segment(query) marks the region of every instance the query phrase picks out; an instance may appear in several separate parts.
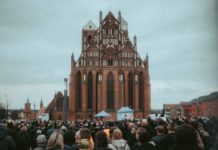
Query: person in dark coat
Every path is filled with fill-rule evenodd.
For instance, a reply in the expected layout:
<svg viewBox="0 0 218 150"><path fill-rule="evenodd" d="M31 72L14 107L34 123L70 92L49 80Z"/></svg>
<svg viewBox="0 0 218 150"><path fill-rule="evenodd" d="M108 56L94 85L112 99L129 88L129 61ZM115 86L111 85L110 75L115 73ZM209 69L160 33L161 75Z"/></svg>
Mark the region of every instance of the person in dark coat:
<svg viewBox="0 0 218 150"><path fill-rule="evenodd" d="M175 123L172 121L170 121L167 126L168 132L165 138L164 138L159 146L159 149L162 150L168 150L168 148L174 144L175 144Z"/></svg>
<svg viewBox="0 0 218 150"><path fill-rule="evenodd" d="M161 147L165 147L163 145L165 144L164 140L165 140L167 136L165 134L165 129L163 125L160 125L155 128L157 133L157 135L153 137L152 137L151 141L153 141L155 143L156 147L157 150L165 150Z"/></svg>
<svg viewBox="0 0 218 150"><path fill-rule="evenodd" d="M135 142L131 148L131 149L135 150L139 150L139 148L141 144L139 140L140 133L141 134L147 131L146 130L146 129L142 127L139 127L136 132L136 136L137 142Z"/></svg>
<svg viewBox="0 0 218 150"><path fill-rule="evenodd" d="M75 134L73 130L68 130L68 131L64 133L64 144L69 146L73 146L71 145L75 144Z"/></svg>
<svg viewBox="0 0 218 150"><path fill-rule="evenodd" d="M211 150L218 150L218 134L217 132L215 142L213 146L212 145Z"/></svg>
<svg viewBox="0 0 218 150"><path fill-rule="evenodd" d="M133 146L137 141L136 136L136 132L137 128L136 127L132 127L131 131L131 135L128 137L127 142L131 149L133 148Z"/></svg>
<svg viewBox="0 0 218 150"><path fill-rule="evenodd" d="M0 150L16 150L16 146L14 141L12 137L10 136L8 136L8 134L4 126L0 126Z"/></svg>
<svg viewBox="0 0 218 150"><path fill-rule="evenodd" d="M17 148L19 150L29 150L31 141L30 138L30 136L28 132L28 128L26 126L22 126L24 127L21 127L19 134L18 133Z"/></svg>
<svg viewBox="0 0 218 150"><path fill-rule="evenodd" d="M150 137L150 133L149 135L148 131L144 132L143 131L140 135L139 133L139 142L141 143L139 147L139 150L154 150L154 146L150 143L149 144Z"/></svg>
<svg viewBox="0 0 218 150"><path fill-rule="evenodd" d="M175 132L176 139L175 144L168 149L170 150L203 150L203 149L198 147L197 140L197 135L194 128L190 125L188 124L184 124L176 128L176 134Z"/></svg>
<svg viewBox="0 0 218 150"><path fill-rule="evenodd" d="M103 131L98 131L95 136L95 143L94 150L109 150L108 145L108 141L106 133Z"/></svg>

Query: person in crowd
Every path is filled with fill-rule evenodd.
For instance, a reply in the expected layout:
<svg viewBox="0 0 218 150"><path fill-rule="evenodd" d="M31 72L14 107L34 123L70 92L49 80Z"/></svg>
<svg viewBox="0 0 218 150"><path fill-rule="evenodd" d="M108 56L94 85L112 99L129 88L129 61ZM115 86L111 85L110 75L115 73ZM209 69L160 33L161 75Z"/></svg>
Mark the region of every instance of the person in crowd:
<svg viewBox="0 0 218 150"><path fill-rule="evenodd" d="M171 120L167 125L168 133L167 133L165 138L163 138L161 144L159 145L159 149L164 150L169 150L167 149L175 143L175 123Z"/></svg>
<svg viewBox="0 0 218 150"><path fill-rule="evenodd" d="M75 137L74 126L71 122L69 125L69 130L67 130L64 134L64 144L69 146L73 146L71 145L75 144Z"/></svg>
<svg viewBox="0 0 218 150"><path fill-rule="evenodd" d="M198 130L201 138L204 145L204 150L209 150L210 148L210 136L208 132L206 130L203 124L204 123L198 122Z"/></svg>
<svg viewBox="0 0 218 150"><path fill-rule="evenodd" d="M155 131L153 127L149 124L148 119L142 119L141 123L141 127L142 127L146 129L146 131L148 131L150 136L152 137L155 136Z"/></svg>
<svg viewBox="0 0 218 150"><path fill-rule="evenodd" d="M112 141L112 137L114 130L118 127L112 127L111 129L110 127L109 133L109 137L108 142L111 143ZM105 131L104 129L104 131L106 134L107 136L107 133Z"/></svg>
<svg viewBox="0 0 218 150"><path fill-rule="evenodd" d="M157 133L157 135L151 138L151 142L152 140L154 142L156 146L155 146L157 150L164 150L161 148L165 146L162 146L165 144L164 140L166 137L165 133L165 129L163 125L160 125L155 128Z"/></svg>
<svg viewBox="0 0 218 150"><path fill-rule="evenodd" d="M131 149L132 149L132 148L135 142L136 144L137 140L136 137L137 125L136 127L135 123L133 127L131 127L131 135L128 137L127 142Z"/></svg>
<svg viewBox="0 0 218 150"><path fill-rule="evenodd" d="M20 150L29 150L31 141L30 136L28 132L28 129L26 125L22 125L24 126L21 126L20 131L18 135L17 144L17 149Z"/></svg>
<svg viewBox="0 0 218 150"><path fill-rule="evenodd" d="M130 148L126 140L123 139L121 130L119 129L115 129L112 135L112 142L108 145L108 149L109 148L113 150L130 150Z"/></svg>
<svg viewBox="0 0 218 150"><path fill-rule="evenodd" d="M146 131L139 134L139 141L140 143L139 150L154 150L155 149L154 145L149 142L150 141L150 137L149 132Z"/></svg>
<svg viewBox="0 0 218 150"><path fill-rule="evenodd" d="M0 126L0 150L16 150L16 146L14 141L12 137L8 135L8 134L5 127L4 126Z"/></svg>
<svg viewBox="0 0 218 150"><path fill-rule="evenodd" d="M47 147L47 149L45 150L70 150L70 146L69 148L66 144L65 146L64 143L62 132L59 130L55 130L51 135L48 140Z"/></svg>
<svg viewBox="0 0 218 150"><path fill-rule="evenodd" d="M128 122L129 121L126 120L122 121L121 126L120 124L119 128L122 132L123 136L123 139L127 140L129 136L130 134L131 136L130 130L128 130Z"/></svg>
<svg viewBox="0 0 218 150"><path fill-rule="evenodd" d="M17 137L17 133L14 121L10 120L7 122L8 135L12 137L15 143L16 143Z"/></svg>
<svg viewBox="0 0 218 150"><path fill-rule="evenodd" d="M197 138L197 134L195 130L191 125L187 124L184 124L179 126L176 128L175 137L176 135L176 140L174 145L169 148L169 150L202 150L204 149L199 147L197 141L198 143Z"/></svg>
<svg viewBox="0 0 218 150"><path fill-rule="evenodd" d="M87 128L81 128L79 132L79 136L77 140L78 142L77 141L79 148L79 150L92 150L94 148L94 144L93 140L91 136L90 130Z"/></svg>
<svg viewBox="0 0 218 150"><path fill-rule="evenodd" d="M199 148L204 149L204 147L205 147L201 136L199 130L198 126L198 122L196 120L192 120L194 121L191 121L191 124L195 131L197 136L197 144Z"/></svg>
<svg viewBox="0 0 218 150"><path fill-rule="evenodd" d="M95 145L94 150L109 150L108 145L108 141L106 133L103 131L98 131L95 136Z"/></svg>
<svg viewBox="0 0 218 150"><path fill-rule="evenodd" d="M80 140L80 130L78 130L77 132L76 130L75 137L75 142L71 147L72 150L79 150L79 144L78 144Z"/></svg>
<svg viewBox="0 0 218 150"><path fill-rule="evenodd" d="M37 146L33 149L36 150L45 150L47 142L46 144L46 136L42 134L41 134L37 136L36 140Z"/></svg>
<svg viewBox="0 0 218 150"><path fill-rule="evenodd" d="M144 127L139 127L136 132L136 138L137 142L133 143L135 144L130 148L133 150L139 150L142 144L143 143L147 143L149 140L149 144L151 144L154 148L156 146L154 142L150 141L150 139L151 137L149 132L147 131L146 130ZM141 138L141 142L140 140L140 135L143 133L146 132L146 138L148 139L142 139ZM142 138L144 136L141 137Z"/></svg>
<svg viewBox="0 0 218 150"><path fill-rule="evenodd" d="M218 150L218 132L217 132L214 144L211 148L210 150Z"/></svg>

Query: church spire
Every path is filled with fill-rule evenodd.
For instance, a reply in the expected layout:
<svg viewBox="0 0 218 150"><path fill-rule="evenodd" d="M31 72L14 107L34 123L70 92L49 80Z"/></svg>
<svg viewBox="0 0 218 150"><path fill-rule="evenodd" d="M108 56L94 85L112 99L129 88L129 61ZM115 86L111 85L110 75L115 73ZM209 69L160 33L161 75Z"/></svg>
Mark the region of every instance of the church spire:
<svg viewBox="0 0 218 150"><path fill-rule="evenodd" d="M41 97L40 106L40 110L43 106L43 102Z"/></svg>

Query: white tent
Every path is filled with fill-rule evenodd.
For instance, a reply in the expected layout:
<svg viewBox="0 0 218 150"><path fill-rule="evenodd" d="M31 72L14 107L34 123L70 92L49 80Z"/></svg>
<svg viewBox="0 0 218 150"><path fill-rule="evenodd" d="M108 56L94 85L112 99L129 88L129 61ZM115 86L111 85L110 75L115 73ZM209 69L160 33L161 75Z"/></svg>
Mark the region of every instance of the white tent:
<svg viewBox="0 0 218 150"><path fill-rule="evenodd" d="M95 117L110 117L111 115L103 110L104 111L102 111L95 115Z"/></svg>
<svg viewBox="0 0 218 150"><path fill-rule="evenodd" d="M129 108L130 107L122 107L118 110L117 111L117 120L122 120L129 119L127 120L131 119L130 120L134 119L134 110Z"/></svg>

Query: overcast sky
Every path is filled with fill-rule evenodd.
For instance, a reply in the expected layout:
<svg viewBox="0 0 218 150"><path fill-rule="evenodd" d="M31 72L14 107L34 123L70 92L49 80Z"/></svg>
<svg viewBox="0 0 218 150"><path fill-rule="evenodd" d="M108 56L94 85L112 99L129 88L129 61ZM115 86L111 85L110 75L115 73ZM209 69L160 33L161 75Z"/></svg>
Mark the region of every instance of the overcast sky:
<svg viewBox="0 0 218 150"><path fill-rule="evenodd" d="M70 0L0 0L0 102L5 103L8 98L9 104L9 108L23 108L25 102L28 96L31 103L36 103L36 108L39 108L39 104L42 97L45 106L49 103L57 91L63 91L64 87L64 78L69 77L70 71L70 59L72 52L78 58L81 51L81 34L82 28L90 19L98 26L99 24L99 11L102 10L104 17L110 10L116 17L120 9L123 18L128 22L129 34L131 40L135 34L138 40L138 51L143 60L148 52L150 63L151 93L151 104L152 108L161 108L164 103L177 103L181 101L187 101L218 90L218 2L215 0L137 0L82 0L74 2Z"/></svg>

